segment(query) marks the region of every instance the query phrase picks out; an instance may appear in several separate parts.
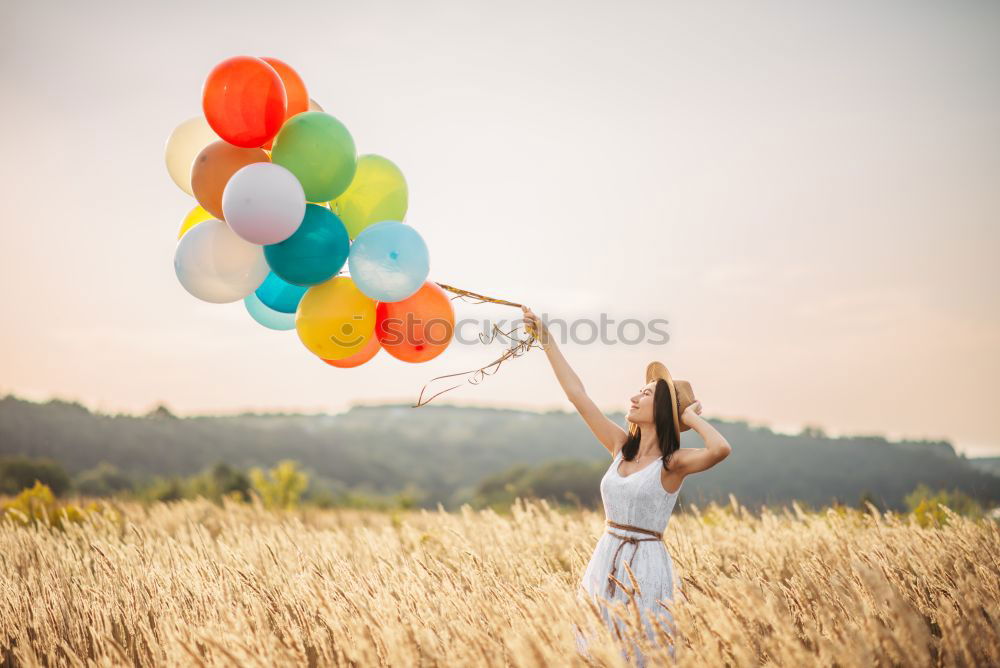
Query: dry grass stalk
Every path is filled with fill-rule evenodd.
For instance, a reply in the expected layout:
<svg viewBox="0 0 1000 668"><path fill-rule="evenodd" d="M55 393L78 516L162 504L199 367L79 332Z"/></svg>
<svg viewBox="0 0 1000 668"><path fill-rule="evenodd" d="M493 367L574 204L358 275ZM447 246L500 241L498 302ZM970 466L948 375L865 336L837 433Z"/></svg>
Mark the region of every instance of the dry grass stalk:
<svg viewBox="0 0 1000 668"><path fill-rule="evenodd" d="M458 513L418 511L400 515L309 509L273 513L251 505L189 501L143 507L123 502L120 515L96 514L61 531L3 523L0 532L0 666L174 665L485 666L624 665L614 633L602 625L595 606L578 596L577 584L604 523L600 512L562 512L545 503L517 501L510 516L465 507ZM670 608L677 624L676 655L679 665L1000 666L1000 586L997 579L1000 532L994 523L956 517L944 528L922 528L897 515L853 512L752 512L732 504L677 514L665 537L683 584ZM572 630L589 626L596 632L588 660L576 652ZM639 629L634 609L619 604L613 609L628 634ZM654 666L669 663L665 649L639 640Z"/></svg>

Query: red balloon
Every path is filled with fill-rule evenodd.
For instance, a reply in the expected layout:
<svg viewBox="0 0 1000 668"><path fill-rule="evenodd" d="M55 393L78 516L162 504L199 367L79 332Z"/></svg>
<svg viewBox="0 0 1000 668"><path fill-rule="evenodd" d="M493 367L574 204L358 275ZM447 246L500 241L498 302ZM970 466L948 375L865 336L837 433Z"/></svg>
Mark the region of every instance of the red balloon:
<svg viewBox="0 0 1000 668"><path fill-rule="evenodd" d="M372 335L363 348L359 351L346 358L335 360L331 360L323 359L323 361L332 366L340 368L351 368L359 366L363 364L375 356L382 347L376 336Z"/></svg>
<svg viewBox="0 0 1000 668"><path fill-rule="evenodd" d="M408 298L395 302L378 302L376 310L375 334L383 348L390 354L403 361L417 363L429 361L444 351L454 337L455 319L453 306L446 292L434 282L426 281L419 290Z"/></svg>
<svg viewBox="0 0 1000 668"><path fill-rule="evenodd" d="M236 146L247 148L260 147L275 136L284 121L287 108L287 96L281 77L268 63L258 58L247 56L236 56L223 61L213 68L205 82L203 90L203 109L206 120L219 137Z"/></svg>
<svg viewBox="0 0 1000 668"><path fill-rule="evenodd" d="M286 63L278 59L269 57L260 58L270 65L279 75L285 88L287 99L287 107L283 122L294 115L310 110L310 99L304 81L297 72ZM272 145L272 139L262 147L270 151Z"/></svg>

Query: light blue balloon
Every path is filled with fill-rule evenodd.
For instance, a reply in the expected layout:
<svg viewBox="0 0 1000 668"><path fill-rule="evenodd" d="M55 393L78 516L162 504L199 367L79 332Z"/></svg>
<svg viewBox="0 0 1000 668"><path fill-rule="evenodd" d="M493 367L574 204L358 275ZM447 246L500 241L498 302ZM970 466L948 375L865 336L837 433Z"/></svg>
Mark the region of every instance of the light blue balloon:
<svg viewBox="0 0 1000 668"><path fill-rule="evenodd" d="M265 327L270 329L282 331L287 330L295 329L295 313L283 313L270 308L260 301L255 292L249 294L244 300L245 307L253 319Z"/></svg>
<svg viewBox="0 0 1000 668"><path fill-rule="evenodd" d="M282 313L294 314L301 299L309 287L290 284L271 271L261 285L256 291L256 295L263 304L269 308Z"/></svg>
<svg viewBox="0 0 1000 668"><path fill-rule="evenodd" d="M417 292L425 282L429 273L429 258L427 246L419 233L412 226L396 221L382 221L366 227L351 244L348 263L351 278L362 293L371 298L383 302L394 302L403 300Z"/></svg>

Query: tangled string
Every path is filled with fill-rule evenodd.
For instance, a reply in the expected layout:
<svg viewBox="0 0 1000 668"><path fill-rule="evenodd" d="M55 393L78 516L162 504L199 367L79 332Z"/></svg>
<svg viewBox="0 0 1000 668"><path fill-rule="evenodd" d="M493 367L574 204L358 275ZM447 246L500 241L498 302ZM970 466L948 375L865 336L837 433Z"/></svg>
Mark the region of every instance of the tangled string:
<svg viewBox="0 0 1000 668"><path fill-rule="evenodd" d="M502 355L492 362L482 367L468 371L438 376L427 382L421 390L417 403L411 407L423 406L442 394L461 386L462 382L438 392L423 401L423 395L428 386L441 379L465 376L469 376L466 382L475 385L483 381L487 376L495 374L503 362L520 356L526 353L532 348L542 348L533 332L527 330L527 337L522 339L514 335L518 328L517 327L505 332L494 323L489 334L480 333L479 338L485 344L491 343L499 337L503 337L514 344ZM456 295L452 300L459 299L473 304L494 303L520 308L523 306L510 301L489 297L441 283L436 284L443 289Z"/></svg>

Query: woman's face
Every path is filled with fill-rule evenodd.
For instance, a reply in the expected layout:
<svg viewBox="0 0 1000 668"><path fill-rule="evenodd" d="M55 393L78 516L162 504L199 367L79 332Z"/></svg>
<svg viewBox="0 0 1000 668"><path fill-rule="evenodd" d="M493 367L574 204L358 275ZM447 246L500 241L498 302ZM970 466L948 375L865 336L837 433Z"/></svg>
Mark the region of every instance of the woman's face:
<svg viewBox="0 0 1000 668"><path fill-rule="evenodd" d="M636 394L630 398L630 406L625 418L630 422L637 423L652 423L654 415L653 410L653 400L656 383L656 379L648 383Z"/></svg>

